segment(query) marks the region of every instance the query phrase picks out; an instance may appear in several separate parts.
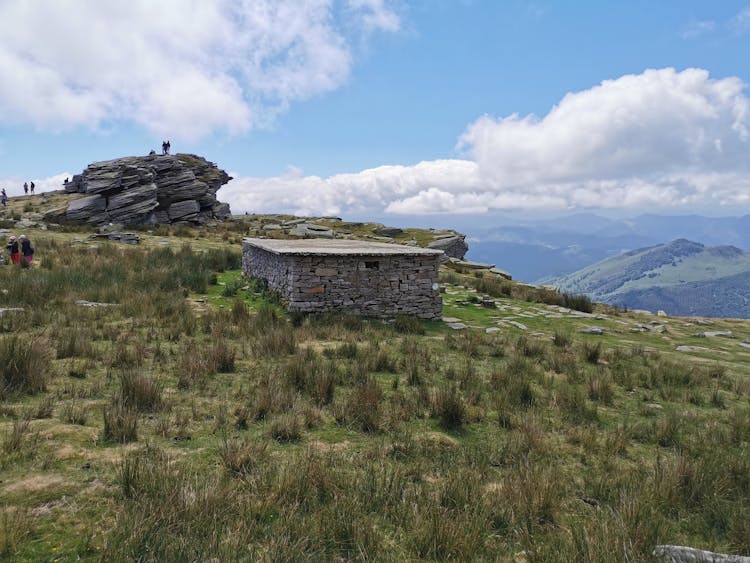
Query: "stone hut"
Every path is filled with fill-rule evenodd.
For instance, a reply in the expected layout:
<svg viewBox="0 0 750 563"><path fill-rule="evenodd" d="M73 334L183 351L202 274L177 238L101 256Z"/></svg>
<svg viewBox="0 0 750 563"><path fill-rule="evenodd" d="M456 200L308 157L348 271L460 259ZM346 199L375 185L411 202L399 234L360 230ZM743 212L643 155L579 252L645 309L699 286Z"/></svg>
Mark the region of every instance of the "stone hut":
<svg viewBox="0 0 750 563"><path fill-rule="evenodd" d="M438 264L443 251L394 244L367 242L352 240L287 240L246 238L243 242L243 270L246 275L267 280L270 289L277 291L286 302L289 310L305 312L346 312L376 317L391 317L401 314L414 315L424 319L441 318L442 304L438 286Z"/></svg>

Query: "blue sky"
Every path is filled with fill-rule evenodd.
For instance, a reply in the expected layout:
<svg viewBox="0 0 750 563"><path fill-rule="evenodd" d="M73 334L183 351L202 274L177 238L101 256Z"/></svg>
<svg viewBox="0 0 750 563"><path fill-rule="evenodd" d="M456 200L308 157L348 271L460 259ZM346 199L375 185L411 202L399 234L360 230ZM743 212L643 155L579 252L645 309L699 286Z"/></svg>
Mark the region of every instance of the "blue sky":
<svg viewBox="0 0 750 563"><path fill-rule="evenodd" d="M122 8L84 0L58 11L42 0L0 0L0 158L0 180L13 195L25 178L51 189L62 176L81 171L89 162L149 151L170 137L174 151L200 153L237 176L219 195L236 211L285 212L375 217L592 210L735 213L750 211L750 121L747 55L750 51L750 2L649 1L297 0L288 2L209 0L199 2L164 0L157 15L152 2L137 0Z"/></svg>

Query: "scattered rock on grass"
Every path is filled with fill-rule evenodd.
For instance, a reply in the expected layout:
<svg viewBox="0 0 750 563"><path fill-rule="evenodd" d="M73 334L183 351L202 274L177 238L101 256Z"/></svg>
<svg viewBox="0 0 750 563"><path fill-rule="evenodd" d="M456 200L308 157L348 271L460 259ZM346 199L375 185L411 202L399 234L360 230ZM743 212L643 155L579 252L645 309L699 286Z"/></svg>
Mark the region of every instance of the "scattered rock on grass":
<svg viewBox="0 0 750 563"><path fill-rule="evenodd" d="M704 332L700 332L693 335L695 337L703 338L716 337L720 336L722 337L733 338L733 331L706 331Z"/></svg>

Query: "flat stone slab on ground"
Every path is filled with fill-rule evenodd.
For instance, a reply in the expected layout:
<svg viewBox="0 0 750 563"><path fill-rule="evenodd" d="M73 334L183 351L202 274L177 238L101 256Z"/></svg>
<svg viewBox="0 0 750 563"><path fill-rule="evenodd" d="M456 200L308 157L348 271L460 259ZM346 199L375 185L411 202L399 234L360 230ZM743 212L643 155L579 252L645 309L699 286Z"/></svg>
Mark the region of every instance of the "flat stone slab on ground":
<svg viewBox="0 0 750 563"><path fill-rule="evenodd" d="M750 342L740 342L739 345L744 348L750 349Z"/></svg>
<svg viewBox="0 0 750 563"><path fill-rule="evenodd" d="M711 351L711 349L705 347L695 346L683 345L679 345L681 346L677 346L675 350L679 352L704 352Z"/></svg>
<svg viewBox="0 0 750 563"><path fill-rule="evenodd" d="M450 323L446 323L448 327L454 330L463 330L469 328L466 324L459 322L454 322Z"/></svg>
<svg viewBox="0 0 750 563"><path fill-rule="evenodd" d="M503 322L505 322L519 329L524 331L528 329L528 327L522 323L515 321L511 320L507 320Z"/></svg>
<svg viewBox="0 0 750 563"><path fill-rule="evenodd" d="M470 261L460 260L455 260L451 262L459 267L471 270L491 270L496 265L492 264Z"/></svg>
<svg viewBox="0 0 750 563"><path fill-rule="evenodd" d="M592 313L588 313L580 311L571 311L569 315L568 316L575 318L593 318L601 320L602 319L598 316Z"/></svg>
<svg viewBox="0 0 750 563"><path fill-rule="evenodd" d="M724 337L733 338L733 331L706 331L704 332L700 332L693 335L693 336L701 338L717 337L720 336Z"/></svg>
<svg viewBox="0 0 750 563"><path fill-rule="evenodd" d="M653 554L657 561L665 563L697 563L701 562L712 563L750 563L750 557L738 555L728 555L684 546L670 545L656 545Z"/></svg>
<svg viewBox="0 0 750 563"><path fill-rule="evenodd" d="M586 334L601 335L605 333L606 331L607 330L603 327L597 326L593 326L582 330L579 332Z"/></svg>
<svg viewBox="0 0 750 563"><path fill-rule="evenodd" d="M25 309L21 307L8 307L6 308L0 308L0 316L7 312L23 312Z"/></svg>
<svg viewBox="0 0 750 563"><path fill-rule="evenodd" d="M496 268L490 268L490 273L494 274L507 280L512 280L512 275L509 273L503 270Z"/></svg>
<svg viewBox="0 0 750 563"><path fill-rule="evenodd" d="M111 303L94 302L83 300L78 300L74 302L76 305L88 307L107 307L114 306L117 304Z"/></svg>
<svg viewBox="0 0 750 563"><path fill-rule="evenodd" d="M453 317L449 317L445 316L446 317L442 317L442 321L446 323L456 323L461 321L461 319Z"/></svg>

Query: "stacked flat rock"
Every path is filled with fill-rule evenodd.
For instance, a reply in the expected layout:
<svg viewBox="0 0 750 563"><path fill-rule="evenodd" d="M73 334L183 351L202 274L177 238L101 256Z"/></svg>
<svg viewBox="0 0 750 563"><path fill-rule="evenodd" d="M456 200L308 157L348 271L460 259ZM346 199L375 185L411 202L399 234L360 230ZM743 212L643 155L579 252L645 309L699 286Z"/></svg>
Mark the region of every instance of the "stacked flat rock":
<svg viewBox="0 0 750 563"><path fill-rule="evenodd" d="M65 185L66 192L87 194L87 196L73 201L68 205L64 215L67 220L95 224L117 223L125 225L185 223L200 225L210 221L227 219L230 215L229 205L216 200L216 191L232 178L224 171L202 157L186 154L164 156L160 155L123 158L91 164L83 173L75 176Z"/></svg>

